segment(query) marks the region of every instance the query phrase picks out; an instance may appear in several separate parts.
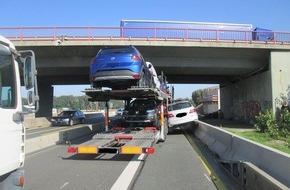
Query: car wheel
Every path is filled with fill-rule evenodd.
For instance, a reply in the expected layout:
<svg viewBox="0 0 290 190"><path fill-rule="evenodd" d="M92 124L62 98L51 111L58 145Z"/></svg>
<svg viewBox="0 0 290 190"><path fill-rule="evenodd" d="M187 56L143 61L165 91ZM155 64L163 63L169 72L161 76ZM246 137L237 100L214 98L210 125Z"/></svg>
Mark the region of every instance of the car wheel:
<svg viewBox="0 0 290 190"><path fill-rule="evenodd" d="M69 121L69 126L72 126L74 123L72 119Z"/></svg>

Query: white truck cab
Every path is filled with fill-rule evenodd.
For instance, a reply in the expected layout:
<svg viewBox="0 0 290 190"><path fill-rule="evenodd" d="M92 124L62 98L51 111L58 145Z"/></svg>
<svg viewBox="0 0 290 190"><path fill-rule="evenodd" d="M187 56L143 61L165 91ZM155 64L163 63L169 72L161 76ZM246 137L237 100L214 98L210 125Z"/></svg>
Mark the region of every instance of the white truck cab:
<svg viewBox="0 0 290 190"><path fill-rule="evenodd" d="M17 51L12 43L7 39L1 36L0 37L0 148L1 152L0 161L0 189L23 189L24 181L24 171L20 169L23 166L25 158L25 128L23 125L24 112L22 110L21 81L25 84L26 90L29 90L27 96L29 104L33 106L36 101L35 110L38 111L38 97L36 80L35 59L34 53L31 51Z"/></svg>

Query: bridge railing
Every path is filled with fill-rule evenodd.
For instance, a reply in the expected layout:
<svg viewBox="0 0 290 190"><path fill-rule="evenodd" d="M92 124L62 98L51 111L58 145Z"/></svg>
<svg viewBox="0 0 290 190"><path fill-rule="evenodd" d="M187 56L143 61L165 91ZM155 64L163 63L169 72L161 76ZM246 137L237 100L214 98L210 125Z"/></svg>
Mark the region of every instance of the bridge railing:
<svg viewBox="0 0 290 190"><path fill-rule="evenodd" d="M52 41L60 39L63 40L102 40L106 39L115 40L124 40L147 41L168 41L172 40L188 42L190 41L221 42L259 43L289 44L290 44L290 32L266 31L253 31L223 30L199 29L175 28L150 28L146 27L140 28L118 27L0 27L0 34L8 38L13 41Z"/></svg>

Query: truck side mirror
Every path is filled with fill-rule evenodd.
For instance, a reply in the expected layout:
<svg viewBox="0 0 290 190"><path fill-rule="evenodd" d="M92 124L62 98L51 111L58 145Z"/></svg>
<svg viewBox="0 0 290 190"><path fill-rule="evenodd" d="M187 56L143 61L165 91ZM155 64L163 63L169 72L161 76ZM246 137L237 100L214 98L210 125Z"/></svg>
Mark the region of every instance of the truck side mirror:
<svg viewBox="0 0 290 190"><path fill-rule="evenodd" d="M33 88L35 83L34 84L35 74L35 70L33 62L34 61L33 57L29 56L25 58L24 59L24 71L23 69L24 82L26 89L29 90Z"/></svg>

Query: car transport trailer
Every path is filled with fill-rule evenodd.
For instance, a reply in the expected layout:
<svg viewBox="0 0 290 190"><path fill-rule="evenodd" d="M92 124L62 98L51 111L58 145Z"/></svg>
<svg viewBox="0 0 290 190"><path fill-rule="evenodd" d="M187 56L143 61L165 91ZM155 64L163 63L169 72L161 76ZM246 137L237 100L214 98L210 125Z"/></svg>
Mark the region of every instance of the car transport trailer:
<svg viewBox="0 0 290 190"><path fill-rule="evenodd" d="M163 92L156 88L138 87L132 87L125 90L112 90L103 88L101 89L90 88L83 91L90 97L89 101L106 101L105 118L105 131L94 135L92 139L75 147L70 146L68 149L68 153L83 154L99 154L103 153L122 154L150 154L154 153L154 149L153 144L159 141L164 142L168 133L168 129L166 116L166 108L168 103L172 101L171 94ZM152 100L152 99L158 102L159 118L158 126L143 126L137 123L133 125L115 126L109 129L109 110L108 101L112 99L129 101L134 98L144 98Z"/></svg>

